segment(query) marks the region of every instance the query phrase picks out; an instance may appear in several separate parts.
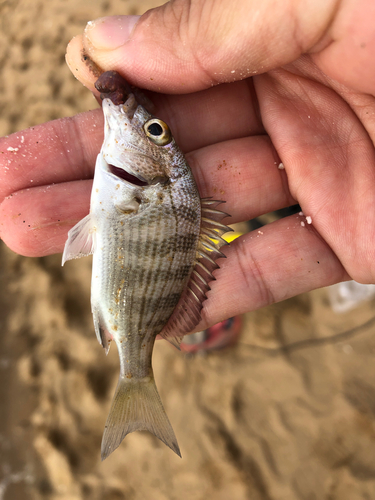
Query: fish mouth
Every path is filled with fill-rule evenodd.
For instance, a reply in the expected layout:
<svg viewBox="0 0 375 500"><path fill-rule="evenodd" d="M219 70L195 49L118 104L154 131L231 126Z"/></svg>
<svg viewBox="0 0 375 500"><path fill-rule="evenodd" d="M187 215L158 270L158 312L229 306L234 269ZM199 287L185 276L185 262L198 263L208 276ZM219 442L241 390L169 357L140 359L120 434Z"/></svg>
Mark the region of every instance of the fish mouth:
<svg viewBox="0 0 375 500"><path fill-rule="evenodd" d="M151 181L146 181L143 177L132 174L122 168L117 167L111 164L107 164L110 172L117 177L134 186L140 187L153 186L157 184L166 185L171 180L165 176L157 176L150 180Z"/></svg>
<svg viewBox="0 0 375 500"><path fill-rule="evenodd" d="M111 173L129 183L135 186L140 187L144 187L149 185L149 183L144 179L140 177L138 177L132 174L121 168L115 166L111 164L108 164L109 169Z"/></svg>

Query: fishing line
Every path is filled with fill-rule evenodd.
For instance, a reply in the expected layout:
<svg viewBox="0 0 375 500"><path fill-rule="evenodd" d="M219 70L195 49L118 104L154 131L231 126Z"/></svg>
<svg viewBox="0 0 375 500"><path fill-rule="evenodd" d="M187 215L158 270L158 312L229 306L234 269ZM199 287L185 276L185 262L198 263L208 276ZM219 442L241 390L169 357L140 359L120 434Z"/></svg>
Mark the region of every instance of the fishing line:
<svg viewBox="0 0 375 500"><path fill-rule="evenodd" d="M306 339L287 344L276 348L270 348L259 346L255 344L247 344L242 342L238 342L240 345L252 350L264 353L271 356L275 356L279 354L287 353L312 347L318 347L337 343L351 338L360 333L365 329L375 325L375 315L371 319L359 325L352 328L331 336L320 338L316 338Z"/></svg>

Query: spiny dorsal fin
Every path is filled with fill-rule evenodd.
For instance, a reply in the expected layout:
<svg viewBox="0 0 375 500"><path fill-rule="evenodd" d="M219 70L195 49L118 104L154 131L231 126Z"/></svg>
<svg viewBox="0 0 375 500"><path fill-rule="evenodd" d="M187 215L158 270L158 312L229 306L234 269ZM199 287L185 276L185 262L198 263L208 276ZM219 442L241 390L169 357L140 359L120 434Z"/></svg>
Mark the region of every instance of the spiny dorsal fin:
<svg viewBox="0 0 375 500"><path fill-rule="evenodd" d="M215 260L226 256L219 249L221 246L229 244L220 236L233 230L219 221L230 215L215 209L218 205L225 202L216 200L206 199L201 199L201 206L202 211L201 224L201 228L195 263L191 273L189 281L170 319L160 334L164 338L178 348L185 334L191 332L197 325L201 318L201 312L206 295L210 289L209 282L215 279L212 272L219 267Z"/></svg>

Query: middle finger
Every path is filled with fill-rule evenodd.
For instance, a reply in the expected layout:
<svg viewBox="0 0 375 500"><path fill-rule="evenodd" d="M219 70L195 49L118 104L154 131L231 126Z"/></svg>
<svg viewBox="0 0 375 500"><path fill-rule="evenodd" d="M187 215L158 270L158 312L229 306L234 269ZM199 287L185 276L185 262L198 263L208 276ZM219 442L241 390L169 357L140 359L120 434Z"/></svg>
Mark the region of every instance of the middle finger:
<svg viewBox="0 0 375 500"><path fill-rule="evenodd" d="M227 201L224 210L233 216L227 223L251 219L256 216L294 203L288 189L285 173L277 168L278 162L273 147L267 135L226 141L214 146L209 146L187 154L187 158L197 182L202 197L210 197ZM48 189L42 186L17 190L16 196L7 197L1 205L0 215L4 240L14 250L27 255L39 255L61 251L66 238L67 230L86 215L89 209L89 189L86 181L72 179L66 183L63 178ZM57 154L63 159L67 156ZM49 219L46 224L46 213Z"/></svg>

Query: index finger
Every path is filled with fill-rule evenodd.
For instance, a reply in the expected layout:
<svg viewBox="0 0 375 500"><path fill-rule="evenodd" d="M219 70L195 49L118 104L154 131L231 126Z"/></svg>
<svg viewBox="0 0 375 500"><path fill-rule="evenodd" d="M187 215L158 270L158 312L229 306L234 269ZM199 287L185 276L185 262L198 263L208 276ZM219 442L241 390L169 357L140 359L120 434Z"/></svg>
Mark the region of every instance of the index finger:
<svg viewBox="0 0 375 500"><path fill-rule="evenodd" d="M100 109L84 113L71 118L64 118L46 123L11 135L0 139L0 203L8 196L17 191L31 187L54 184L75 180L92 178L95 159L103 138L103 118Z"/></svg>

